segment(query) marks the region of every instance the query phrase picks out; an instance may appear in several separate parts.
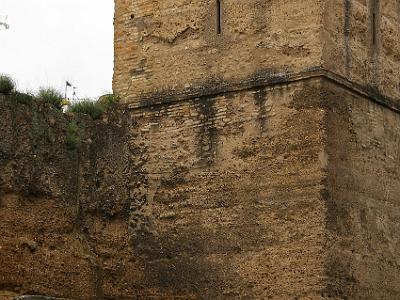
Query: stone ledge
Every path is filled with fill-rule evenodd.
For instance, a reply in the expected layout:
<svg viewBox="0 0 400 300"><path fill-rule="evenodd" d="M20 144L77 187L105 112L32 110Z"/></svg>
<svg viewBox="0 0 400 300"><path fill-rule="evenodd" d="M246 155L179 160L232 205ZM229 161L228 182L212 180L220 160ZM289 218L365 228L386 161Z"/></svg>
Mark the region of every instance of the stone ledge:
<svg viewBox="0 0 400 300"><path fill-rule="evenodd" d="M369 98L373 101L382 105L396 112L400 112L400 99L395 99L382 94L377 88L373 86L357 84L342 76L331 71L323 69L322 67L315 67L299 72L273 73L266 71L249 78L239 83L221 82L210 82L207 84L182 91L167 91L160 93L155 93L144 95L136 102L127 104L130 109L139 109L147 107L168 104L198 98L209 97L213 97L228 93L264 87L290 83L312 79L316 79L320 78L329 80L351 91Z"/></svg>

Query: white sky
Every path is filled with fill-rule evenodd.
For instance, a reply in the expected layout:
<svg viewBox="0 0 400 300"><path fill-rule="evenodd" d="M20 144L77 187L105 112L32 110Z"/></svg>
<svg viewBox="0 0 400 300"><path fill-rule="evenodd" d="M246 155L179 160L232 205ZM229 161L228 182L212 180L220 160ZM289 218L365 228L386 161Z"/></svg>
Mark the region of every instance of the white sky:
<svg viewBox="0 0 400 300"><path fill-rule="evenodd" d="M8 15L7 22L10 26L9 30L0 30L0 73L10 74L17 82L19 91L35 91L42 86L52 86L64 92L66 79L78 88L77 93L78 97L96 97L112 90L111 86L113 67L113 22L114 0L0 0L0 15Z"/></svg>

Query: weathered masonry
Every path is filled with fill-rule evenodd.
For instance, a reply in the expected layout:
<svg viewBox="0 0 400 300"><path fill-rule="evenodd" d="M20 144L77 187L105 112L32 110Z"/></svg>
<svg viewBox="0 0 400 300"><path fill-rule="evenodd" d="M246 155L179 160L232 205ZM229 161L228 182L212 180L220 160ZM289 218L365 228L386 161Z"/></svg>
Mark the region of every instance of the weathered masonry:
<svg viewBox="0 0 400 300"><path fill-rule="evenodd" d="M151 298L155 289L160 297L225 299L400 299L400 226L400 139L400 2L392 0L334 0L330 1L264 0L199 0L129 1L117 0L115 20L115 61L114 90L123 96L142 126L141 137L148 147L149 157L144 169L149 178L146 208L149 230L138 237L138 248L132 248L144 265L143 293Z"/></svg>
<svg viewBox="0 0 400 300"><path fill-rule="evenodd" d="M61 123L40 112L30 113L0 100L0 270L0 299L29 294L72 299L162 299L385 300L400 299L400 28L400 1L389 0L115 0L115 56L114 91L122 96L126 107L95 122L82 119L81 148L74 152L65 150Z"/></svg>

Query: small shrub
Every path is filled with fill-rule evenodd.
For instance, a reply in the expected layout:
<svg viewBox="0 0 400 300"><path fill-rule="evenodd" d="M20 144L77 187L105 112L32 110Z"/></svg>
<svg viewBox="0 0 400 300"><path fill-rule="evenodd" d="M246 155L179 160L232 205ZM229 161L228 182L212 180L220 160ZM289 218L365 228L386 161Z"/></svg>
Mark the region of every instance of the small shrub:
<svg viewBox="0 0 400 300"><path fill-rule="evenodd" d="M97 103L90 100L83 100L79 102L71 105L69 109L70 112L79 113L90 115L93 119L97 119L101 116L104 111L103 107Z"/></svg>
<svg viewBox="0 0 400 300"><path fill-rule="evenodd" d="M0 93L7 94L9 94L15 90L15 83L11 77L3 74L0 74Z"/></svg>
<svg viewBox="0 0 400 300"><path fill-rule="evenodd" d="M120 101L120 97L114 94L109 94L101 96L97 102L98 104L106 110L107 109L111 106Z"/></svg>
<svg viewBox="0 0 400 300"><path fill-rule="evenodd" d="M72 123L68 124L67 131L66 140L67 148L70 150L74 150L79 146L80 142L80 138L78 133L79 129L78 125L74 122L70 122Z"/></svg>
<svg viewBox="0 0 400 300"><path fill-rule="evenodd" d="M34 97L30 94L23 93L17 92L13 92L11 95L11 99L16 102L24 104L29 105L33 103Z"/></svg>
<svg viewBox="0 0 400 300"><path fill-rule="evenodd" d="M49 87L50 88L40 88L37 97L39 100L44 102L49 103L55 107L56 108L60 110L62 109L63 97L61 92L53 88Z"/></svg>

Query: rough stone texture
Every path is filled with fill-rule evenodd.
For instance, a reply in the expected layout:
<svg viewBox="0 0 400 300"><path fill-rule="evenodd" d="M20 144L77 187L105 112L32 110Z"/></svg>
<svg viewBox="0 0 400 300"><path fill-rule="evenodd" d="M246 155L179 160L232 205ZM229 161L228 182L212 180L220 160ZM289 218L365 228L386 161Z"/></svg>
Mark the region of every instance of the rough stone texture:
<svg viewBox="0 0 400 300"><path fill-rule="evenodd" d="M344 77L374 94L378 94L381 98L400 99L400 93L400 2L392 0L331 0L324 3L323 46L323 68Z"/></svg>
<svg viewBox="0 0 400 300"><path fill-rule="evenodd" d="M272 0L221 1L221 34L217 34L217 0L182 1L172 0L117 0L115 15L115 55L114 90L124 96L124 100L134 107L147 105L149 100L159 102L196 95L212 94L216 92L240 90L245 86L252 86L262 83L280 81L284 79L324 74L328 76L351 82L353 86L387 102L395 102L400 96L400 53L400 3L393 0L342 0L322 1L314 0L302 1Z"/></svg>
<svg viewBox="0 0 400 300"><path fill-rule="evenodd" d="M148 146L148 160L146 167L149 177L149 196L145 211L149 227L134 236L134 251L144 262L144 277L137 288L145 287L142 297L148 299L152 297L163 298L170 293L175 297L187 298L218 299L240 298L247 299L284 299L297 297L301 299L318 299L324 287L324 243L325 205L321 198L323 172L320 159L323 155L323 133L321 129L324 112L317 106L304 107L295 103L307 93L311 102L318 96L317 87L300 84L252 90L209 98L184 101L175 104L138 110L135 117L142 126L142 135ZM155 288L156 295L150 293Z"/></svg>
<svg viewBox="0 0 400 300"><path fill-rule="evenodd" d="M327 113L327 148L328 166L327 189L327 227L329 243L327 273L329 277L329 292L342 299L400 299L400 238L399 234L400 226L400 170L399 166L400 156L400 119L398 111L393 111L371 101L367 98L338 88L330 83L325 85L326 99L331 107Z"/></svg>
<svg viewBox="0 0 400 300"><path fill-rule="evenodd" d="M1 265L6 271L1 274L0 285L15 293L34 294L81 299L180 299L221 299L226 298L277 299L297 296L301 299L319 299L324 286L325 205L321 197L323 172L321 165L323 154L323 133L321 129L324 112L315 103L319 82L276 87L250 90L211 98L183 101L176 104L131 111L120 120L122 133L118 134L116 121L103 120L94 128L85 123L86 130L92 133L90 146L86 141L79 152L65 155L77 155L73 179L64 176L66 186L75 186L75 193L51 197L40 193L64 167L63 156L56 157L60 164L55 171L47 170L52 160L36 164L38 173L48 173L48 181L37 181L34 185L36 194L26 194L11 185L1 198L1 217L4 221L0 227L3 238L0 251ZM12 147L1 169L11 163L17 171L22 166ZM2 149L7 148L15 128L7 130L6 122ZM295 103L306 94L310 95L310 106ZM42 157L45 147L38 145L36 157ZM31 131L31 122L27 122L25 131ZM103 126L111 126L109 136ZM63 143L58 140L57 147L63 148ZM32 143L28 138L21 145Z"/></svg>
<svg viewBox="0 0 400 300"><path fill-rule="evenodd" d="M221 1L221 19L222 29L221 34L217 34L217 0L197 0L193 1L177 0L122 0L116 1L115 22L115 52L114 91L123 96L126 101L137 107L148 96L154 97L158 94L157 100L161 102L180 95L203 94L211 91L230 89L245 82L251 85L260 80L276 79L321 65L322 45L320 41L322 10L321 2L316 0L305 1L287 0L283 1L249 0Z"/></svg>
<svg viewBox="0 0 400 300"><path fill-rule="evenodd" d="M127 105L108 113L98 122L81 116L61 115L43 105L25 106L0 95L0 300L23 295L36 295L73 299L194 299L391 300L400 298L400 258L399 147L400 133L397 48L399 11L396 1L282 1L221 1L221 35L216 32L216 1L118 0L116 4L115 66L114 87ZM72 121L78 124L81 143L75 151L66 148L66 129Z"/></svg>
<svg viewBox="0 0 400 300"><path fill-rule="evenodd" d="M47 117L51 111L38 111L35 122L29 108L1 99L2 115L6 116L1 133L1 175L0 244L0 299L10 299L15 295L33 294L74 299L368 299L396 299L400 293L397 283L400 275L398 230L400 210L397 197L400 187L397 163L400 158L398 148L400 120L397 113L327 80L311 79L296 83L254 89L207 98L201 98L110 114L95 123L86 119L79 119L82 143L78 151L66 151L62 124L72 121L59 115L55 126ZM35 125L54 131L57 141L47 145L45 135L32 140ZM32 168L39 174L47 174L47 180L15 181ZM18 144L12 143L15 133L22 133ZM60 176L68 167L74 176Z"/></svg>
<svg viewBox="0 0 400 300"><path fill-rule="evenodd" d="M22 105L0 95L1 130L0 147L0 234L0 299L5 299L17 295L41 295L79 299L101 298L101 271L99 257L95 252L90 229L94 228L96 220L116 220L114 224L124 219L126 226L132 202L136 201L134 190L143 175L131 174L140 159L140 152L133 142L126 140L134 135L134 124L130 127L124 124L128 120L108 114L104 119L95 123L88 118L67 116L41 105ZM77 151L68 150L66 145L67 127L72 121L78 124L81 143ZM111 234L109 242L117 245L118 234ZM128 244L126 234L119 247L123 248ZM129 127L130 134L125 133ZM125 231L117 230L121 234Z"/></svg>

